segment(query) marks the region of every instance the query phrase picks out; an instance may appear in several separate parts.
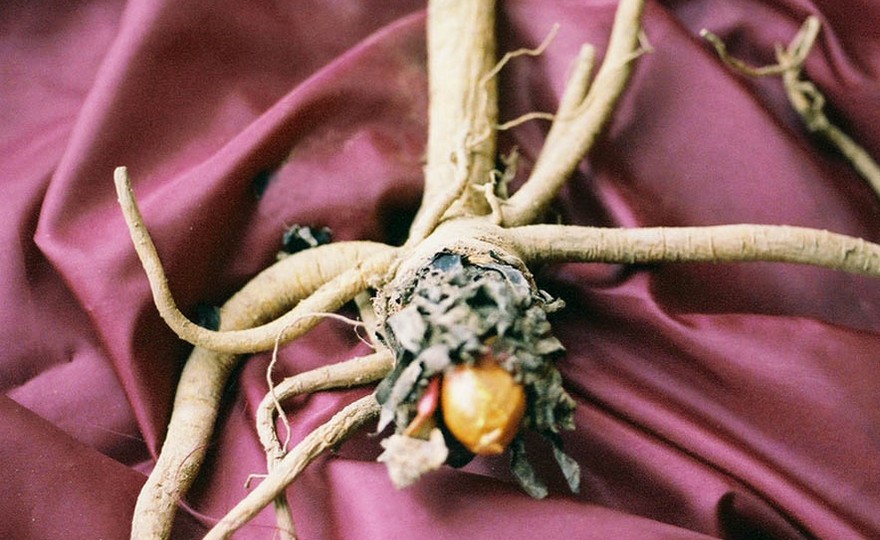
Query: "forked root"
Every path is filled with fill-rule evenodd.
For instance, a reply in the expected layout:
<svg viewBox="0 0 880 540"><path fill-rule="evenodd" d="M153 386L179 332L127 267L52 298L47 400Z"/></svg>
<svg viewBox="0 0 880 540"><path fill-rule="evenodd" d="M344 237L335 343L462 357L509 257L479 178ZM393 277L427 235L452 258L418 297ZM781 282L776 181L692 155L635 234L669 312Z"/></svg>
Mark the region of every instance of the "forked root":
<svg viewBox="0 0 880 540"><path fill-rule="evenodd" d="M235 355L212 352L202 348L196 348L188 359L181 376L167 433L156 464L137 500L132 526L132 539L162 539L170 537L173 518L179 503L192 484L203 462L217 416L224 387L239 358ZM220 310L220 330L225 331L252 327L273 319L286 312L347 270L369 259L374 253L391 251L386 245L370 242L346 242L319 247L289 256L260 273L228 301ZM117 183L138 253L148 274L157 304L161 304L167 314L169 304L181 318L175 306L157 254L132 197L125 169L118 169L116 179ZM320 304L312 301L312 310L336 308L336 304Z"/></svg>
<svg viewBox="0 0 880 540"><path fill-rule="evenodd" d="M241 357L195 348L187 361L179 381L171 418L157 462L138 498L134 515L132 539L162 539L170 537L173 518L179 502L190 488L204 460L228 378ZM366 256L378 245L370 243L340 243L301 252L286 258L259 274L221 308L220 329L246 328L275 317L288 310L301 299L311 294L326 281L343 272L346 266ZM320 260L321 272L315 272L316 260Z"/></svg>
<svg viewBox="0 0 880 540"><path fill-rule="evenodd" d="M294 447L256 488L241 501L205 535L205 540L216 540L228 538L241 527L275 499L302 471L312 461L324 451L337 445L366 423L377 416L380 408L373 394L360 399L345 407L326 423L313 431Z"/></svg>
<svg viewBox="0 0 880 540"><path fill-rule="evenodd" d="M802 76L804 65L809 54L817 39L821 26L819 19L810 15L806 20L787 48L777 44L776 51L777 64L758 67L751 66L729 54L723 41L713 33L705 29L700 32L701 36L712 44L722 61L743 74L753 77L781 76L787 95L792 106L799 115L810 132L818 134L835 146L861 176L869 183L876 194L880 197L880 167L867 151L841 129L830 121L824 110L826 101L824 96L816 85Z"/></svg>
<svg viewBox="0 0 880 540"><path fill-rule="evenodd" d="M544 145L527 181L504 205L502 223L509 227L532 223L539 217L577 166L590 150L609 118L629 78L633 61L639 54L641 27L640 23L644 2L640 0L622 0L619 4L604 61L596 74L595 80L590 84L589 79L595 54L590 46L582 48L575 67Z"/></svg>
<svg viewBox="0 0 880 540"><path fill-rule="evenodd" d="M257 430L267 456L267 469L269 474L281 464L286 451L286 444L282 443L275 428L275 414L283 414L279 406L280 402L302 394L337 388L345 388L374 382L385 376L391 368L394 360L393 354L386 349L367 356L354 358L347 361L322 367L290 377L273 387L259 405L257 412ZM295 525L283 490L275 497L274 506L280 534L286 539L295 538Z"/></svg>
<svg viewBox="0 0 880 540"><path fill-rule="evenodd" d="M273 464L283 459L285 451L275 429L274 416L279 412L276 404L299 395L337 388L347 388L377 381L386 375L393 365L394 355L388 350L383 350L364 357L357 357L347 361L325 366L287 378L273 388L260 403L257 412L257 427L261 443Z"/></svg>

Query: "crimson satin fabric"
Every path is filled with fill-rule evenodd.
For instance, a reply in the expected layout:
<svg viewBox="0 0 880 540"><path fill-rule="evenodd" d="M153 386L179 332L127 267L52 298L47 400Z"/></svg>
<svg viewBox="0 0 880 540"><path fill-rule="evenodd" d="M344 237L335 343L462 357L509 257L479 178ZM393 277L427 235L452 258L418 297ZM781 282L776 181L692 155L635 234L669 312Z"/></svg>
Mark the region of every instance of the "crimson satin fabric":
<svg viewBox="0 0 880 540"><path fill-rule="evenodd" d="M181 307L220 303L273 260L286 224L329 225L337 240L366 239L398 243L419 202L427 117L423 1L291 0L285 2L132 0L8 1L0 4L0 294L0 464L0 538L126 538L137 493L163 439L175 383L188 351L158 318L114 198L112 170L126 164ZM310 467L288 493L302 539L466 538L880 538L880 282L829 271L772 264L611 266L563 264L539 270L541 286L568 302L554 324L569 352L559 364L577 404L577 430L565 436L567 450L583 467L582 493L571 496L539 440L530 453L552 489L548 500L532 501L512 484L503 459L478 460L462 470L444 469L405 491L394 491L381 464L375 463L378 441L364 433ZM562 193L550 219L603 226L700 225L746 222L815 226L880 242L879 199L833 150L805 134L777 79L750 80L730 72L696 35L705 26L726 39L732 53L756 64L772 63L774 42L788 43L807 14L817 14L825 25L805 70L827 96L833 118L876 156L880 156L880 5L869 2L692 0L648 3L644 24L653 53L641 57L608 131ZM586 40L604 48L616 1L500 0L500 50L537 45L557 21L560 34L541 57L515 59L501 72L502 120L532 111L554 111L575 51ZM269 357L250 358L234 376L204 471L178 516L174 538L197 538L244 494L246 476L265 470L252 422ZM330 321L282 352L279 377L366 352L348 327ZM365 389L302 397L289 406L294 438L302 436ZM500 135L503 150L519 146L523 174L538 154L548 125L535 120ZM272 538L274 519L268 510L239 533L238 538Z"/></svg>

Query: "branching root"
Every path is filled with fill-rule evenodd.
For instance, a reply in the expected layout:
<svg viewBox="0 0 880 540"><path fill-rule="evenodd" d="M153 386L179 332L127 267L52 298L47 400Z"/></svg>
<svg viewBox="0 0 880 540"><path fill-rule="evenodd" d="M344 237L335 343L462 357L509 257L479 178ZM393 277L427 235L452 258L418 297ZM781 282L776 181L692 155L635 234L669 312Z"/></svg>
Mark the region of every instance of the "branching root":
<svg viewBox="0 0 880 540"><path fill-rule="evenodd" d="M280 403L298 395L336 388L345 388L374 382L385 376L393 365L393 354L386 349L367 356L354 358L347 361L322 367L287 378L277 385L271 386L269 391L258 407L256 424L259 437L267 456L267 469L270 473L279 466L286 453L286 441L282 443L275 428L274 418L276 414L283 418ZM279 529L283 538L295 538L295 529L293 520L286 498L282 492L273 500ZM285 425L289 436L289 426Z"/></svg>
<svg viewBox="0 0 880 540"><path fill-rule="evenodd" d="M396 256L394 248L374 243L367 256L353 259L340 257L333 244L321 254L335 253L340 259L329 261L329 265L346 262L351 269L329 280L292 310L273 321L254 328L242 330L215 331L200 326L188 319L178 308L174 300L154 244L146 228L134 197L126 169L120 166L115 172L115 181L119 200L136 250L148 277L156 306L166 323L182 339L202 348L228 354L252 353L271 349L276 341L286 343L302 335L316 325L320 318L308 316L313 313L335 311L369 286L371 281L387 272ZM307 271L320 275L327 275L320 267L327 261L319 256L314 256L313 262L315 266ZM356 255L362 255L362 251L357 250Z"/></svg>
<svg viewBox="0 0 880 540"><path fill-rule="evenodd" d="M869 183L876 194L880 197L880 167L867 151L842 130L831 122L824 110L826 99L814 83L802 77L802 72L808 55L814 45L821 27L820 20L813 15L806 19L801 28L787 48L777 45L776 50L777 63L768 66L754 67L730 55L723 41L716 35L705 29L701 30L701 36L711 43L722 60L727 64L745 75L754 77L781 76L787 94L790 102L810 132L815 133L823 137L836 147L862 177Z"/></svg>
<svg viewBox="0 0 880 540"><path fill-rule="evenodd" d="M324 451L337 445L366 423L377 416L380 408L374 396L370 394L345 407L326 423L313 431L291 450L253 491L240 502L205 536L205 540L213 540L226 539L269 504L292 482L307 465Z"/></svg>
<svg viewBox="0 0 880 540"><path fill-rule="evenodd" d="M495 168L497 130L546 114L534 113L498 126L496 75L506 61L520 54L540 54L554 33L536 49L514 51L495 63L495 0L430 0L428 22L430 113L424 199L402 249L369 242L347 242L314 248L285 258L253 279L223 306L218 332L194 324L177 308L157 252L135 201L125 167L117 168L114 175L119 201L159 313L177 335L196 346L181 375L166 439L155 467L139 497L133 522L132 539L169 539L174 512L203 463L226 383L241 354L271 350L300 336L355 297L377 353L296 375L274 386L269 378L269 391L257 410L258 433L267 455L268 475L208 533L208 539L227 538L274 500L281 537L291 539L296 534L284 490L319 453L338 444L380 412L374 394L351 403L287 452L276 431L276 414L286 421L280 402L298 394L370 383L391 371L395 355L378 343L386 320L400 306L419 271L440 253L457 253L474 260L504 261L528 274L524 264L570 261L634 264L677 262L713 262L773 261L813 265L880 278L880 245L844 235L799 227L764 225L620 229L531 224L539 219L566 180L591 149L625 88L635 58L649 49L640 24L644 0L620 0L604 61L593 79L596 50L588 44L582 47L561 98L545 143L528 179L516 193L506 199L506 176L500 178ZM782 74L791 99L810 127L831 139L880 194L880 170L865 152L828 122L821 110L824 99L812 84L799 78L806 56L817 36L818 22L810 18L789 48L777 50L778 65L753 69L728 55L720 39L704 32L726 62L752 75ZM368 289L381 291L377 298L368 298Z"/></svg>
<svg viewBox="0 0 880 540"><path fill-rule="evenodd" d="M629 78L632 68L632 61L640 55L641 16L645 2L638 0L621 0L616 14L606 55L593 83L589 86L589 78L596 53L589 45L582 48L560 103L560 107L541 152L528 179L505 205L503 224L508 227L523 225L533 222L539 217L567 179L588 152L608 120Z"/></svg>

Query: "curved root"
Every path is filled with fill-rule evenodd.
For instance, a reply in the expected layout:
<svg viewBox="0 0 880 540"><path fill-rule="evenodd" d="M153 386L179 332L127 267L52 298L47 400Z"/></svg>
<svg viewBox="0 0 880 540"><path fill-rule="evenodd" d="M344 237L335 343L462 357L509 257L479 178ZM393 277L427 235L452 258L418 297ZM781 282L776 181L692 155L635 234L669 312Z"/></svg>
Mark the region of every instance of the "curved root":
<svg viewBox="0 0 880 540"><path fill-rule="evenodd" d="M233 354L251 353L271 349L276 341L286 343L302 335L316 325L320 320L309 315L316 312L335 311L360 292L368 287L371 280L387 271L396 257L396 249L380 244L374 244L373 256L349 264L354 268L326 283L288 313L271 322L257 327L243 330L213 331L200 326L191 321L178 309L172 295L155 246L146 228L134 197L126 167L117 167L114 176L118 197L137 253L148 277L156 306L168 326L182 339L199 347L222 353ZM317 257L313 261L317 266L324 261ZM321 273L310 268L310 272Z"/></svg>
<svg viewBox="0 0 880 540"><path fill-rule="evenodd" d="M186 363L179 382L168 430L156 464L138 498L132 525L132 539L164 539L170 536L173 517L179 502L190 487L203 461L219 408L223 388L238 359L235 355L216 353L196 347ZM386 249L384 245L368 242L349 242L329 245L298 253L280 261L258 275L227 302L221 309L221 329L244 328L261 323L286 311L302 298L311 294L326 282L343 273L345 269L367 258L375 251Z"/></svg>

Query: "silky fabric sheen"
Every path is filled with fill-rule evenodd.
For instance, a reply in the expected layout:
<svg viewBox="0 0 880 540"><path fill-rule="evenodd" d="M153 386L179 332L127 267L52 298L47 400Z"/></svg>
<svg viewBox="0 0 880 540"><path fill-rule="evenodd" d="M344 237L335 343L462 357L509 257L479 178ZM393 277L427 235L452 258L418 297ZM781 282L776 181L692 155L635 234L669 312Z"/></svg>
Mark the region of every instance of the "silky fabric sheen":
<svg viewBox="0 0 880 540"><path fill-rule="evenodd" d="M155 309L117 204L112 181L114 166L126 165L180 307L220 304L275 258L286 225L330 226L335 240L401 242L420 201L427 122L425 4L411 1L172 2L168 0L80 0L75 2L10 0L0 5L0 328L0 491L0 538L127 538L135 499L161 447L180 370L190 349L165 326ZM821 269L767 263L622 266L566 263L536 269L540 286L568 304L552 321L568 352L558 363L576 403L577 430L564 434L565 448L582 466L581 493L569 494L545 443L529 440L530 457L551 488L547 500L531 500L512 482L505 458L480 458L461 470L445 468L403 491L393 489L378 455L378 440L366 430L308 468L287 493L302 539L583 538L880 538L880 281ZM755 65L773 63L775 43L787 44L810 13L824 23L804 72L827 96L830 116L874 156L880 156L880 5L871 2L690 0L648 3L643 24L651 52L641 57L604 136L562 190L547 220L611 227L710 225L743 222L810 226L880 241L879 198L832 147L810 135L791 108L778 78L750 79L734 72L697 35L705 26L727 41L731 53ZM559 21L559 34L541 56L514 59L499 74L501 120L534 111L554 111L581 42L604 49L617 2L499 1L499 51L536 46ZM256 354L234 373L203 471L176 517L174 539L198 538L246 493L246 477L266 471L253 423L255 408L265 393L269 354ZM280 352L276 378L368 352L349 327L329 320ZM293 440L298 440L368 388L299 397L288 405ZM499 134L500 150L520 149L520 183L539 153L549 125L536 119ZM235 538L273 538L275 522L270 508L241 530Z"/></svg>

